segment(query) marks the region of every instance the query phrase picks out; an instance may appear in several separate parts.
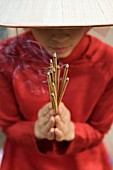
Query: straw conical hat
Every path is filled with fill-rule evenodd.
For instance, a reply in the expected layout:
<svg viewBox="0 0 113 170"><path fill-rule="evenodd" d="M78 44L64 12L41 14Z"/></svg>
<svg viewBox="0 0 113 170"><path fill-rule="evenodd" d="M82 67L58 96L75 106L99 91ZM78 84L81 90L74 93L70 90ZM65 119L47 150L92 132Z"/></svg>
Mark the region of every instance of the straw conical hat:
<svg viewBox="0 0 113 170"><path fill-rule="evenodd" d="M0 0L0 25L2 26L23 27L31 27L58 26L98 26L113 25L113 0Z"/></svg>

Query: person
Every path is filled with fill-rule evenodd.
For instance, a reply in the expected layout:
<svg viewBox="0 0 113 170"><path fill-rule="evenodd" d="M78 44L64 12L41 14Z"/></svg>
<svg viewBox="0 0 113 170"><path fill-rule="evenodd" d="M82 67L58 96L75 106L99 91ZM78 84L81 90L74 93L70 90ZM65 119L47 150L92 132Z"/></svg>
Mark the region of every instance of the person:
<svg viewBox="0 0 113 170"><path fill-rule="evenodd" d="M0 126L6 135L6 141L4 147L4 153L1 166L1 170L37 170L35 169L44 170L95 170L110 170L111 168L110 162L102 140L110 128L113 120L113 48L96 38L88 34L90 22L82 26L78 23L79 27L76 27L76 21L74 27L68 27L67 22L59 28L57 22L51 26L50 22L46 27L46 20L44 24L41 14L40 17L43 25L35 18L32 12L38 7L35 2L31 12L32 19L28 16L25 22L23 19L20 21L26 23L20 26L30 27L26 32L15 37L4 40L0 42ZM67 89L59 106L57 116L55 114L50 101L46 70L49 66L49 62L52 58L53 52L57 52L58 64L62 67L68 63L69 65L69 71L68 76L70 79ZM18 26L20 20L15 17L20 17L16 7L12 10L18 13L16 16L6 13L10 20L5 19L0 22L6 25L10 23L10 26ZM4 3L8 8L10 12L10 5L15 3L11 0L8 4ZM21 1L21 17L22 15L22 11L25 1ZM48 20L49 8L46 14L48 23L51 19L52 14ZM31 23L35 19L37 20L37 24L33 27ZM59 3L55 2L54 8L57 9ZM60 81L62 80L63 70L61 68L61 77ZM112 23L109 18L109 25L112 25ZM27 14L25 9L23 17ZM15 5L20 3L18 0ZM103 19L100 24L102 26Z"/></svg>

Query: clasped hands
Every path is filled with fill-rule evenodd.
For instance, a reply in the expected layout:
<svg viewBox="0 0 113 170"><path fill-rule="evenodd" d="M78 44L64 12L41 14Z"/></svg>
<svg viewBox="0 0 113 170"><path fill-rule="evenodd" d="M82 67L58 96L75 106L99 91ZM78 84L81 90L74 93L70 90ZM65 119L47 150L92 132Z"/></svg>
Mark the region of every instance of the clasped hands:
<svg viewBox="0 0 113 170"><path fill-rule="evenodd" d="M63 103L60 103L58 111L58 113L56 116L54 110L53 111L51 103L47 103L43 108L39 110L38 115L38 119L35 123L34 128L34 132L35 136L38 140L45 139L51 140L55 140L59 142L64 141L72 141L75 137L75 128L73 122L71 120L71 116L70 112Z"/></svg>

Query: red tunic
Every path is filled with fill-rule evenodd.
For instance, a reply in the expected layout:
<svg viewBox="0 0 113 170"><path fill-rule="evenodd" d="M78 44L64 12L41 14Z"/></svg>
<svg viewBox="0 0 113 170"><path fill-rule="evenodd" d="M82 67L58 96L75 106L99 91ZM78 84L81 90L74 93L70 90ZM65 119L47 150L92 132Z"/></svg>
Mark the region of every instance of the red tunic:
<svg viewBox="0 0 113 170"><path fill-rule="evenodd" d="M4 153L1 170L63 170L111 170L109 159L103 144L102 139L104 135L109 129L113 120L113 48L109 46L92 36L85 34L81 40L70 55L67 58L60 60L60 64L69 63L70 66L68 75L70 79L67 89L63 98L64 103L70 111L72 120L75 125L75 139L71 142L65 142L67 141L60 142L44 140L37 141L34 136L34 123L37 118L37 114L40 108L50 100L45 68L49 66L49 60L51 57L47 52L43 50L35 40L31 32L28 32L17 37L2 41L0 44L0 126L5 133L7 137L4 148Z"/></svg>

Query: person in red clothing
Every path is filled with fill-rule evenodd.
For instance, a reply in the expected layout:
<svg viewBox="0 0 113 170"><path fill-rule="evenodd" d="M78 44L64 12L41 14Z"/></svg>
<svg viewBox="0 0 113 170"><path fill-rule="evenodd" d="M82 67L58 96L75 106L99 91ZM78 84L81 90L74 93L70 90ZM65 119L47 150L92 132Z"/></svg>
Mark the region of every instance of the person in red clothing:
<svg viewBox="0 0 113 170"><path fill-rule="evenodd" d="M113 120L113 48L94 37L87 34L89 28L87 23L84 27L65 27L67 26L58 28L56 23L55 27L45 27L46 20L43 26L44 28L31 26L30 30L18 36L4 40L0 42L0 126L6 135L6 141L4 147L4 153L1 166L1 170L33 170L37 169L42 170L76 170L111 170L110 162L105 148L102 142L104 136L110 128ZM56 116L50 102L49 92L47 78L45 68L49 68L49 62L54 51L56 51L60 67L68 63L69 65L69 71L68 75L70 80L62 101L60 105ZM13 25L16 20L10 18L9 23ZM63 74L63 70L61 68L61 78ZM25 5L22 1L21 6ZM52 21L50 17L48 21ZM14 2L11 0L11 5ZM56 9L58 4L56 2ZM6 24L3 19L4 25ZM33 9L35 9L36 3Z"/></svg>

